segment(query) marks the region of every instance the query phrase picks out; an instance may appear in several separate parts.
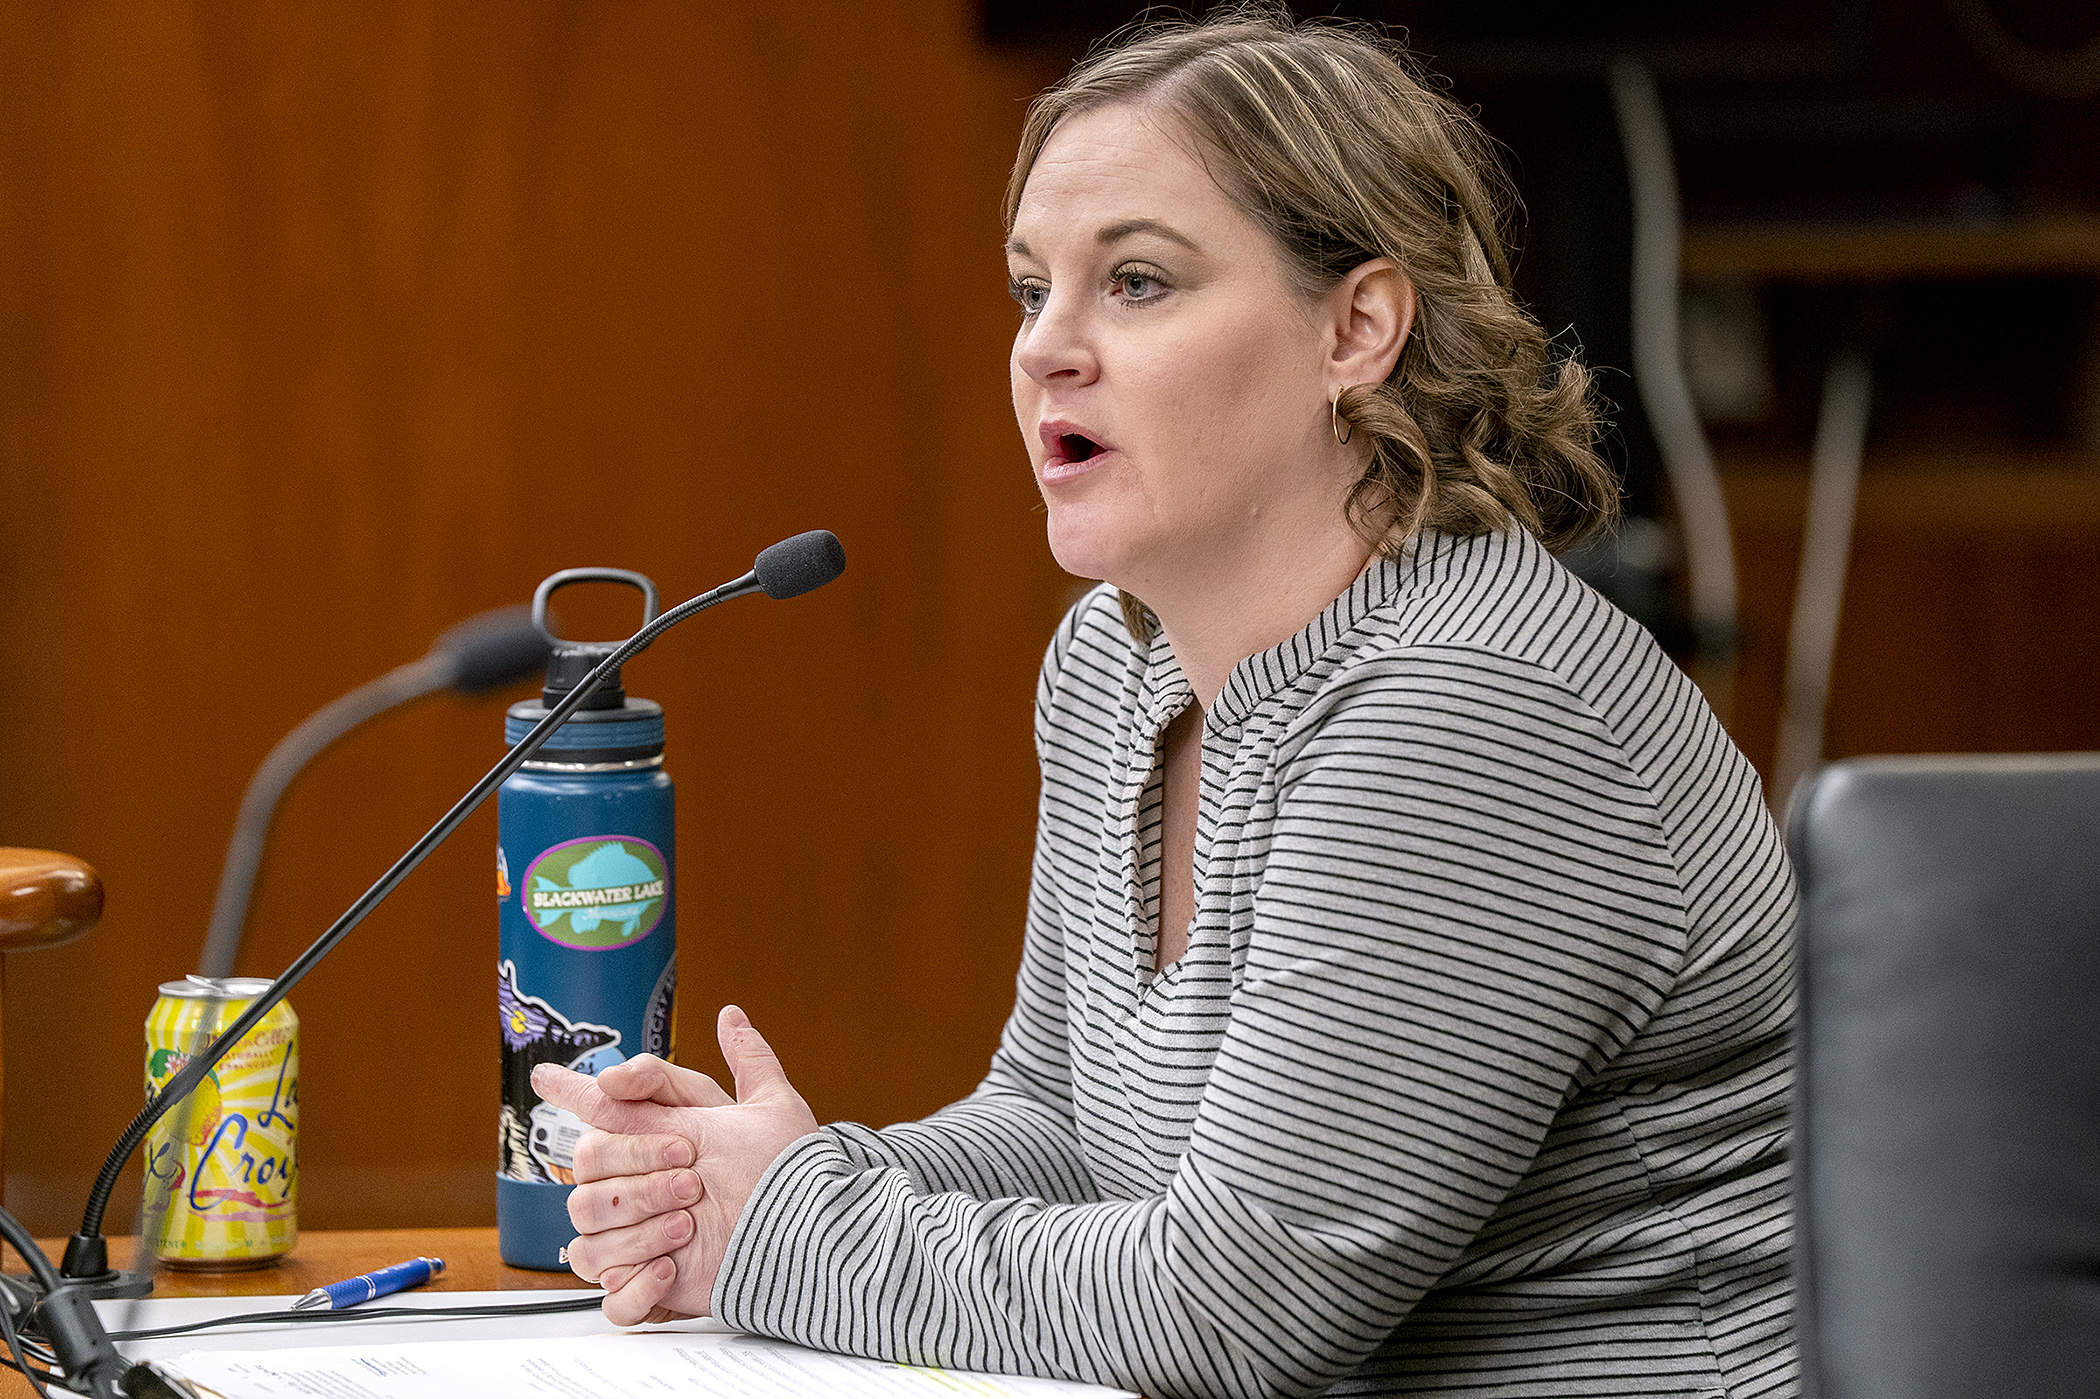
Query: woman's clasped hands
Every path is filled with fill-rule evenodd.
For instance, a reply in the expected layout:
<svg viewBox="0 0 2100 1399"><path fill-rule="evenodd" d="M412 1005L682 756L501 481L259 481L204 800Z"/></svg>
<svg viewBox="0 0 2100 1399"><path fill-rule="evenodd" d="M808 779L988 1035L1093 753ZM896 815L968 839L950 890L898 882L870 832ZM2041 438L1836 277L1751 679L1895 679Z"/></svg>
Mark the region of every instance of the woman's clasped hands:
<svg viewBox="0 0 2100 1399"><path fill-rule="evenodd" d="M547 1063L533 1069L532 1086L543 1099L571 1112L591 1128L577 1144L569 1212L578 1234L567 1254L576 1275L605 1287L604 1315L618 1326L707 1313L716 1274L746 1201L763 1173L788 1145L817 1129L817 1123L766 1042L738 1007L727 1006L718 1018L718 1040L737 1089L733 1098L708 1076L647 1054L611 1067L592 1077Z"/></svg>

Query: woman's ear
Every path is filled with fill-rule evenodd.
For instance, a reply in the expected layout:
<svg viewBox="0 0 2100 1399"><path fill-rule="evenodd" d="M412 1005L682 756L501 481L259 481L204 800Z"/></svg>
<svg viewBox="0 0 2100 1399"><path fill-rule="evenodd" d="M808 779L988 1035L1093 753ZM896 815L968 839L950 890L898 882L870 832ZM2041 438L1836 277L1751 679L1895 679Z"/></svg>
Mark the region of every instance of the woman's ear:
<svg viewBox="0 0 2100 1399"><path fill-rule="evenodd" d="M1346 275L1327 297L1336 335L1331 366L1337 388L1382 382L1392 373L1412 328L1416 309L1416 293L1411 279L1390 258L1378 258L1361 264Z"/></svg>

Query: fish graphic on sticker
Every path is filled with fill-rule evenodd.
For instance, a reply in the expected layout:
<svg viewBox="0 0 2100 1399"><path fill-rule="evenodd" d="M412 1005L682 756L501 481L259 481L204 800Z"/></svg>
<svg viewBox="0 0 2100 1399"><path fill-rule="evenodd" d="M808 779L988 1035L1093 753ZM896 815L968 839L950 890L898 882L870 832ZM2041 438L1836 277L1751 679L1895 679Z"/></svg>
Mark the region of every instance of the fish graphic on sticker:
<svg viewBox="0 0 2100 1399"><path fill-rule="evenodd" d="M526 872L523 893L525 909L537 929L555 943L586 950L600 950L637 943L655 929L668 904L668 866L654 845L636 838L615 836L568 841L541 854Z"/></svg>

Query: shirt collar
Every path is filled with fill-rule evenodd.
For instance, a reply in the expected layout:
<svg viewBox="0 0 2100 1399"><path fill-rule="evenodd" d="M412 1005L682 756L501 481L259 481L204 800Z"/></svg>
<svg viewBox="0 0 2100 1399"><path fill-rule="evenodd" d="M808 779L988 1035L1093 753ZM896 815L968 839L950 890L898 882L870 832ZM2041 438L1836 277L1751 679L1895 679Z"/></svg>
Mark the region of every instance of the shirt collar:
<svg viewBox="0 0 2100 1399"><path fill-rule="evenodd" d="M1397 561L1377 554L1351 584L1302 630L1275 646L1240 661L1229 674L1207 717L1209 726L1231 728L1243 723L1264 701L1288 687L1331 650L1367 616L1397 596L1416 569L1440 552L1441 536L1429 532L1412 539ZM1191 698L1193 693L1163 633L1155 629L1148 657L1143 692L1144 709L1157 722L1162 722Z"/></svg>

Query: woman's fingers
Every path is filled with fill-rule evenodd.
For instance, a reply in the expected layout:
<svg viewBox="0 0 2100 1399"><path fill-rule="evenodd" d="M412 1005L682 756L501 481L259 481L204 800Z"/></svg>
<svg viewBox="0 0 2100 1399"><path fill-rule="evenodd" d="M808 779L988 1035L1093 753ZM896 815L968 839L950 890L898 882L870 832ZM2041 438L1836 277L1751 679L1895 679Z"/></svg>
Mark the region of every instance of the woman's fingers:
<svg viewBox="0 0 2100 1399"><path fill-rule="evenodd" d="M565 1109L590 1126L611 1132L638 1134L662 1133L673 1128L689 1110L646 1101L625 1101L607 1094L592 1077L549 1063L541 1063L531 1071L532 1089L544 1100Z"/></svg>
<svg viewBox="0 0 2100 1399"><path fill-rule="evenodd" d="M657 1056L645 1054L601 1070L596 1081L610 1097L627 1101L649 1101L672 1106L709 1107L722 1106L735 1100L711 1078L694 1070L670 1063Z"/></svg>
<svg viewBox="0 0 2100 1399"><path fill-rule="evenodd" d="M692 1240L696 1225L690 1213L681 1209L633 1224L581 1235L570 1242L568 1252L570 1267L579 1278L601 1281L609 1268L647 1264L651 1259L666 1258Z"/></svg>
<svg viewBox="0 0 2100 1399"><path fill-rule="evenodd" d="M688 1137L664 1134L631 1136L594 1130L584 1133L573 1149L573 1170L577 1183L589 1183L625 1176L635 1176L690 1167L698 1161L694 1144Z"/></svg>
<svg viewBox="0 0 2100 1399"><path fill-rule="evenodd" d="M617 1290L609 1291L602 1305L602 1314L615 1325L626 1326L671 1319L680 1314L669 1311L661 1305L671 1291L676 1279L676 1268L670 1258L658 1258L633 1270Z"/></svg>
<svg viewBox="0 0 2100 1399"><path fill-rule="evenodd" d="M569 1246L569 1261L580 1278L597 1279L606 1290L605 1316L620 1325L705 1312L727 1238L756 1180L788 1144L817 1129L807 1105L793 1089L771 1048L739 1009L727 1007L717 1029L738 1090L734 1100L712 1079L647 1055L607 1069L595 1079L550 1065L536 1067L532 1080L536 1093L590 1125L574 1147L570 1213L579 1235Z"/></svg>
<svg viewBox="0 0 2100 1399"><path fill-rule="evenodd" d="M623 1227L690 1206L701 1200L702 1186L699 1176L691 1168L636 1174L619 1174L578 1184L568 1198L568 1214L580 1234L591 1234L612 1228Z"/></svg>
<svg viewBox="0 0 2100 1399"><path fill-rule="evenodd" d="M619 1292L649 1265L641 1265L636 1267L616 1266L606 1270L598 1281L608 1294ZM650 1309L641 1319L641 1323L656 1323L684 1319L693 1314L676 1310L666 1305L659 1304ZM637 1293L628 1300L637 1306L646 1299L646 1291ZM675 1274L672 1285L675 1288Z"/></svg>

